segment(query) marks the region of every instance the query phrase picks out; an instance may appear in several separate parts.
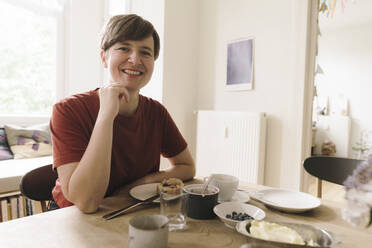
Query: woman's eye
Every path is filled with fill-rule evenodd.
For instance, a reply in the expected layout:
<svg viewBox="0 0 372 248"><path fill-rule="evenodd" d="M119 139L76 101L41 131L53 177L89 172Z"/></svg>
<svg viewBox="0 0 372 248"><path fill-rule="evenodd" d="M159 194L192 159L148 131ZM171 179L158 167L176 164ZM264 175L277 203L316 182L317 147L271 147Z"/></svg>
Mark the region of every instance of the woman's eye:
<svg viewBox="0 0 372 248"><path fill-rule="evenodd" d="M129 48L125 47L120 47L119 50L127 52L125 51L129 51Z"/></svg>
<svg viewBox="0 0 372 248"><path fill-rule="evenodd" d="M146 51L142 51L142 54L146 56L152 56L152 54L150 52Z"/></svg>

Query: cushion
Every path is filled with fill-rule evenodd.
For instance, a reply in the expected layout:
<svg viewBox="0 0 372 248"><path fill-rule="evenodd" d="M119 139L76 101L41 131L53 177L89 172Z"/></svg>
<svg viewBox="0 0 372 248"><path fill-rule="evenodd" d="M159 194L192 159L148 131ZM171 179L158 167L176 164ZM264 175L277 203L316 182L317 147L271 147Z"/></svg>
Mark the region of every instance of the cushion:
<svg viewBox="0 0 372 248"><path fill-rule="evenodd" d="M26 128L13 125L4 125L4 127L7 138L8 143L13 154L15 159L29 158L36 157L51 155L52 154L51 137L49 129L49 123L39 125L31 126Z"/></svg>
<svg viewBox="0 0 372 248"><path fill-rule="evenodd" d="M5 160L14 158L13 157L13 155L10 150L7 140L6 134L4 128L0 128L0 160Z"/></svg>

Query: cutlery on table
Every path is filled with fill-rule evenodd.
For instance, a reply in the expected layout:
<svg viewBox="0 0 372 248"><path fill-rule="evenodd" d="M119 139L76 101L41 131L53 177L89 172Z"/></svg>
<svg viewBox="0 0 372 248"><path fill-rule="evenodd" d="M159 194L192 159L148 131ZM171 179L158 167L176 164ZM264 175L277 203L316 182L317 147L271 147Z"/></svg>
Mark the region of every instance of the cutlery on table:
<svg viewBox="0 0 372 248"><path fill-rule="evenodd" d="M131 205L127 207L121 208L123 209L116 210L103 216L102 218L106 220L109 220L116 217L121 215L134 208L138 206L145 205L154 202L154 200L158 199L159 198L159 194L157 194L155 195L150 197L144 200L137 203Z"/></svg>

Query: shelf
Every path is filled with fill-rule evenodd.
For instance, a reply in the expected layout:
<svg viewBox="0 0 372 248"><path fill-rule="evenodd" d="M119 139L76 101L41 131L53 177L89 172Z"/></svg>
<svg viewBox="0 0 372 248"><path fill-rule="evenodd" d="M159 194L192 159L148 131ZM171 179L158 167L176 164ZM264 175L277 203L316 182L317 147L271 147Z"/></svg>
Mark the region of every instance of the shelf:
<svg viewBox="0 0 372 248"><path fill-rule="evenodd" d="M11 196L19 195L22 193L19 191L12 191L10 192L0 193L0 198L10 197Z"/></svg>

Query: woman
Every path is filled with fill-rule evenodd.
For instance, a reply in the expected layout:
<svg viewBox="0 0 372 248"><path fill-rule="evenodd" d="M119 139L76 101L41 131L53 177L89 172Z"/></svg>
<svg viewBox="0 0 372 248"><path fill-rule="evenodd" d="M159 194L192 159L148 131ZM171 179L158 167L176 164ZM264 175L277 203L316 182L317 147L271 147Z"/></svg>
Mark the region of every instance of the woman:
<svg viewBox="0 0 372 248"><path fill-rule="evenodd" d="M139 94L140 89L148 83L153 72L154 60L158 57L160 44L158 35L152 24L136 15L119 15L111 18L105 27L101 41L101 59L104 67L108 69L110 77L110 83L102 88L69 97L54 105L50 126L52 131L54 166L57 170L59 177L53 190L53 196L59 208L75 204L82 212L89 213L95 212L103 198L119 188L128 184L132 186L141 184L159 182L165 178L175 177L185 180L193 178L195 174L195 166L186 143L166 109L158 102ZM160 154L169 159L171 167L164 171L159 171Z"/></svg>

